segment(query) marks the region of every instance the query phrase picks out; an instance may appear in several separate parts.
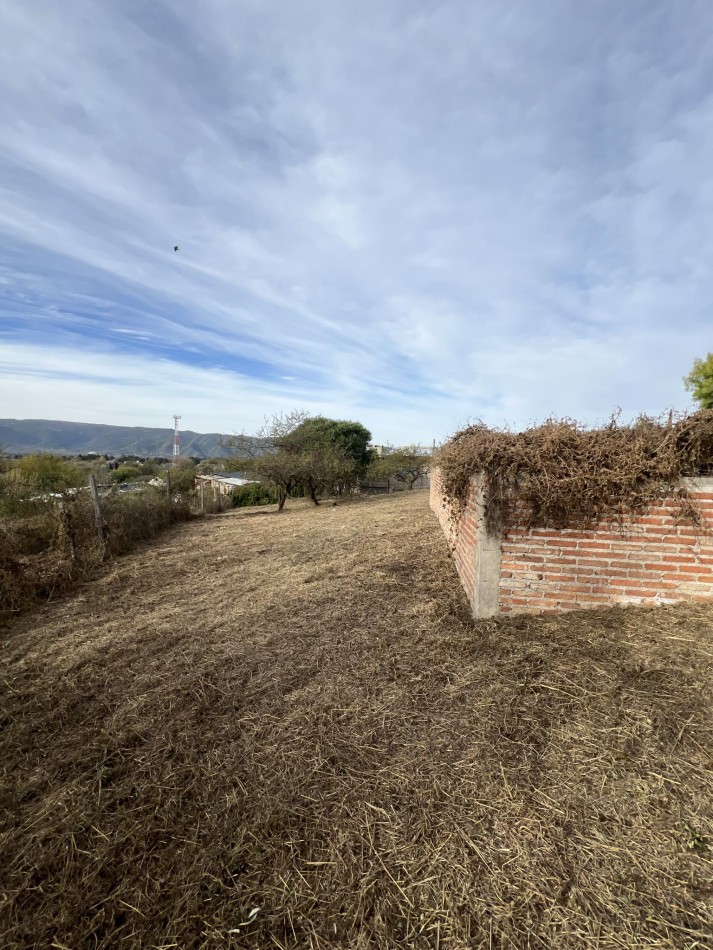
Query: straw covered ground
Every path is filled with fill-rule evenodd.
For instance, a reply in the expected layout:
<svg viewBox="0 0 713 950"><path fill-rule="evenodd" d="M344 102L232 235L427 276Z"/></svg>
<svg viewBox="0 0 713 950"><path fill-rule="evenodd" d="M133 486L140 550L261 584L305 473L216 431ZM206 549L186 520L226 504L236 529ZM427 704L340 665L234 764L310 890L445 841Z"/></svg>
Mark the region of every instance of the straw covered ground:
<svg viewBox="0 0 713 950"><path fill-rule="evenodd" d="M317 508L293 502L281 516L272 509L246 509L175 527L139 551L117 560L77 593L17 621L2 641L0 764L0 946L11 948L449 948L695 948L713 946L712 607L633 608L476 622L470 618L443 537L422 492Z"/></svg>

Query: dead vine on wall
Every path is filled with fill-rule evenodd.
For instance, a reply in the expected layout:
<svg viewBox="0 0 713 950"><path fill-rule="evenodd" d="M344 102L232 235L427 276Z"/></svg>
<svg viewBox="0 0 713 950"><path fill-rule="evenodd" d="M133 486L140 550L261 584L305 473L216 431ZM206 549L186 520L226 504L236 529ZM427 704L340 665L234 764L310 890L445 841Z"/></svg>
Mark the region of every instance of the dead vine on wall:
<svg viewBox="0 0 713 950"><path fill-rule="evenodd" d="M632 424L620 424L616 413L603 428L588 428L574 420L551 418L518 434L507 429L493 429L480 422L459 431L442 449L438 458L445 494L457 510L464 507L473 476L482 473L487 500L486 521L491 533L506 528L516 521L532 527L567 527L614 519L620 524L664 495L677 494L681 502L681 518L696 521L696 507L680 479L713 474L713 410L703 410L690 415L669 413L661 419L642 415Z"/></svg>

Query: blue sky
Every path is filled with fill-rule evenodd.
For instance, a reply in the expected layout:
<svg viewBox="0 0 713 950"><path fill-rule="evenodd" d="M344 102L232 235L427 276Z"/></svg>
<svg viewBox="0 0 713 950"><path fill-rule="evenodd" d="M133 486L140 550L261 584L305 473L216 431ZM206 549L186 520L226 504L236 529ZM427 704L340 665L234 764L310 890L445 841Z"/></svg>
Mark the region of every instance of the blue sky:
<svg viewBox="0 0 713 950"><path fill-rule="evenodd" d="M194 431L252 431L267 414L296 407L364 422L379 442L439 441L471 419L522 426L553 413L598 423L619 405L626 417L690 405L681 380L695 358L713 350L713 12L710 0L629 1L487 0L472 2L265 0L71 0L0 0L0 103L0 416L166 426L177 411Z"/></svg>

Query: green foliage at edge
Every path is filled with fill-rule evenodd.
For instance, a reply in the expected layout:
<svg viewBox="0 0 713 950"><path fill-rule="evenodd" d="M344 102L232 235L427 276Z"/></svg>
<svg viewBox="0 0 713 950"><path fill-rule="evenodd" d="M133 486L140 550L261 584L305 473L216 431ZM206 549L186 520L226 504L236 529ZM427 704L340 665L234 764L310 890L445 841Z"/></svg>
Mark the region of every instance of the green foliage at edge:
<svg viewBox="0 0 713 950"><path fill-rule="evenodd" d="M705 359L696 359L690 372L684 379L686 389L691 393L702 409L713 409L713 353L708 353Z"/></svg>

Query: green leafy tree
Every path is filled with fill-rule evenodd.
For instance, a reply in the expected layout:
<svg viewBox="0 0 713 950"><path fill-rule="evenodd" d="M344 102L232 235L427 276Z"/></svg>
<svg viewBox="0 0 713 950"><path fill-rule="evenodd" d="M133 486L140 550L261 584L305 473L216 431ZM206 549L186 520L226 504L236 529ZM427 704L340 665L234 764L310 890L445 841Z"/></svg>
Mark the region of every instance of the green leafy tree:
<svg viewBox="0 0 713 950"><path fill-rule="evenodd" d="M340 447L328 442L304 445L299 455L300 471L300 484L315 505L319 505L319 496L327 494L343 494L357 483L357 470L354 460Z"/></svg>
<svg viewBox="0 0 713 950"><path fill-rule="evenodd" d="M269 418L254 436L243 434L228 437L222 440L221 445L233 452L233 463L245 473L273 487L276 492L279 512L283 509L287 498L293 489L300 485L302 472L300 455L295 444L290 442L289 438L298 426L308 418L308 413L298 410L277 414Z"/></svg>
<svg viewBox="0 0 713 950"><path fill-rule="evenodd" d="M353 462L356 474L363 475L372 459L372 453L368 446L372 438L371 432L360 423L346 420L336 420L318 416L307 418L297 426L291 436L293 441L302 441L306 444L317 446L323 449L330 445L340 454Z"/></svg>
<svg viewBox="0 0 713 950"><path fill-rule="evenodd" d="M713 409L713 353L708 353L705 359L699 358L694 361L691 371L684 379L684 384L702 409Z"/></svg>
<svg viewBox="0 0 713 950"><path fill-rule="evenodd" d="M405 485L409 490L413 489L415 483L427 474L431 458L419 452L419 446L412 445L389 453L379 458L374 459L369 467L368 474L377 478L391 478Z"/></svg>
<svg viewBox="0 0 713 950"><path fill-rule="evenodd" d="M300 482L315 505L319 504L319 494L342 494L355 484L360 474L365 472L371 457L368 447L372 435L361 423L345 420L335 420L319 416L306 418L296 426L283 443L287 451L293 451L300 460Z"/></svg>
<svg viewBox="0 0 713 950"><path fill-rule="evenodd" d="M278 510L282 510L288 495L301 488L318 505L320 495L345 491L356 482L359 471L365 469L370 457L368 447L371 435L361 424L310 416L305 411L295 410L289 413L272 416L255 436L238 435L224 440L223 444L235 451L235 463L243 471L273 487L278 496Z"/></svg>

